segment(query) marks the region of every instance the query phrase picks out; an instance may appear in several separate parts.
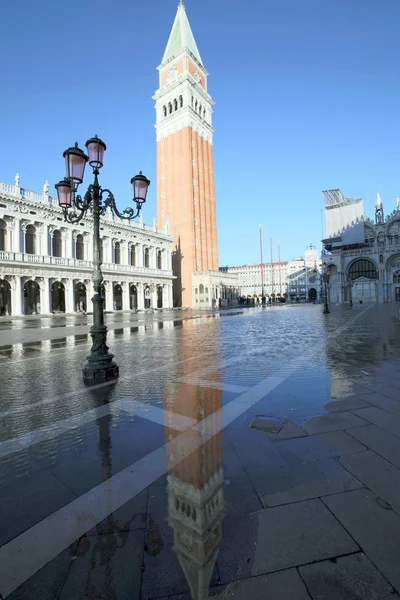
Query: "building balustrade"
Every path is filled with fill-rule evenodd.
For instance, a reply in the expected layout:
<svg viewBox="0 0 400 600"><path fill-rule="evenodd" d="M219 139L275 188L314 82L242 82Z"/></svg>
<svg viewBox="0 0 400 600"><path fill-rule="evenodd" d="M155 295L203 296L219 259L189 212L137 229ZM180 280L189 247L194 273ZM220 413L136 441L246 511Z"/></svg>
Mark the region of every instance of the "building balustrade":
<svg viewBox="0 0 400 600"><path fill-rule="evenodd" d="M79 268L92 268L92 262L90 261L71 258L57 257L14 252L0 251L0 260L16 262L17 263L29 263L61 266ZM127 273L144 274L157 276L172 277L172 270L159 269L140 266L128 265L109 263L103 263L102 267L106 271L111 271Z"/></svg>

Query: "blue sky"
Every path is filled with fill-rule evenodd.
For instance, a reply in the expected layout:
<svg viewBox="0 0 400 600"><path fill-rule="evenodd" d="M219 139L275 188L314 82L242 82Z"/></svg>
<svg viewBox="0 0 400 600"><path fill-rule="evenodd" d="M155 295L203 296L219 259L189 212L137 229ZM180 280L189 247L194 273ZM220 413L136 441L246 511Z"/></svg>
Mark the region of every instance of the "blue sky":
<svg viewBox="0 0 400 600"><path fill-rule="evenodd" d="M363 197L366 212L371 216L377 187L380 192L387 213L394 209L394 195L400 195L400 127L399 122L400 74L398 28L400 20L399 0L252 0L186 0L186 9L204 64L210 73L209 90L214 100L214 141L220 266L259 261L258 223L264 224L264 257L269 255L269 234L273 235L276 259L276 243L280 239L282 260L302 254L306 245L321 240L322 190L339 187L347 197ZM14 0L2 6L2 34L0 114L0 180L13 183L16 170L20 173L22 186L40 191L46 178L52 185L64 176L62 151L76 140L82 145L96 132L108 146L101 181L113 190L121 208L130 203L130 178L141 169L152 181L143 219L151 224L156 214L156 152L153 95L159 84L156 68L161 61L176 12L177 0L96 0L71 0L64 2Z"/></svg>

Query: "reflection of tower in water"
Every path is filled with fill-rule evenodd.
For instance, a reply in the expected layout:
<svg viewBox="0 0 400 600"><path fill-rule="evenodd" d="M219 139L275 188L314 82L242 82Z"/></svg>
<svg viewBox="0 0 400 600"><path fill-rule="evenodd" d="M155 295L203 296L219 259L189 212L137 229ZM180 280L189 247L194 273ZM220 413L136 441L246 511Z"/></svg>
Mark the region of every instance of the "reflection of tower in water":
<svg viewBox="0 0 400 600"><path fill-rule="evenodd" d="M201 600L209 598L208 591L212 575L216 562L221 539L221 520L223 512L223 466L222 461L223 447L223 435L221 430L205 442L199 431L196 449L191 455L168 471L168 503L169 523L174 531L174 548L189 586L193 600ZM171 411L199 420L215 414L214 418L217 431L221 426L221 416L222 398L221 390L182 383L176 383L172 394L174 398L173 403L167 402ZM204 368L204 357L198 366ZM181 347L184 356L184 342ZM214 357L210 356L211 363Z"/></svg>

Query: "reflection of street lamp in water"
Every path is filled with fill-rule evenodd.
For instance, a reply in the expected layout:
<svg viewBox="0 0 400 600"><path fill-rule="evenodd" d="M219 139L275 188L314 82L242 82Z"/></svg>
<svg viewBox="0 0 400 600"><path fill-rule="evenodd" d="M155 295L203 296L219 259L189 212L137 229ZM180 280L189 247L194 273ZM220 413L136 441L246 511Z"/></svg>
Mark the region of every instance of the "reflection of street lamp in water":
<svg viewBox="0 0 400 600"><path fill-rule="evenodd" d="M330 278L330 274L328 271L327 266L325 263L323 266L322 278L324 285L324 305L323 314L328 314L330 313L328 303L328 286Z"/></svg>
<svg viewBox="0 0 400 600"><path fill-rule="evenodd" d="M353 282L349 274L348 278L349 296L349 301L350 307L353 307L353 293L352 295Z"/></svg>

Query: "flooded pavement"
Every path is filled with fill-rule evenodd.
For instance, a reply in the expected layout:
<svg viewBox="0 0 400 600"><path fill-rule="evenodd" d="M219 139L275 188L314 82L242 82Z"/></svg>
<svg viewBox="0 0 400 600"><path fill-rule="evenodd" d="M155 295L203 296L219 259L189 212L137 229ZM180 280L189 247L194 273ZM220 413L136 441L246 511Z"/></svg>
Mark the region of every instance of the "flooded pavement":
<svg viewBox="0 0 400 600"><path fill-rule="evenodd" d="M286 306L214 315L165 315L133 324L122 315L110 322L109 345L120 367L120 381L84 388L80 370L91 345L87 332L62 336L63 326L84 327L66 318L59 329L41 320L26 333L30 340L0 346L0 593L4 599L131 599L278 598L395 598L400 588L400 568L397 560L400 529L400 326L395 325L386 306L333 307L331 315L323 315L321 306ZM54 330L55 338L46 338L46 328ZM9 330L0 330L1 343Z"/></svg>

